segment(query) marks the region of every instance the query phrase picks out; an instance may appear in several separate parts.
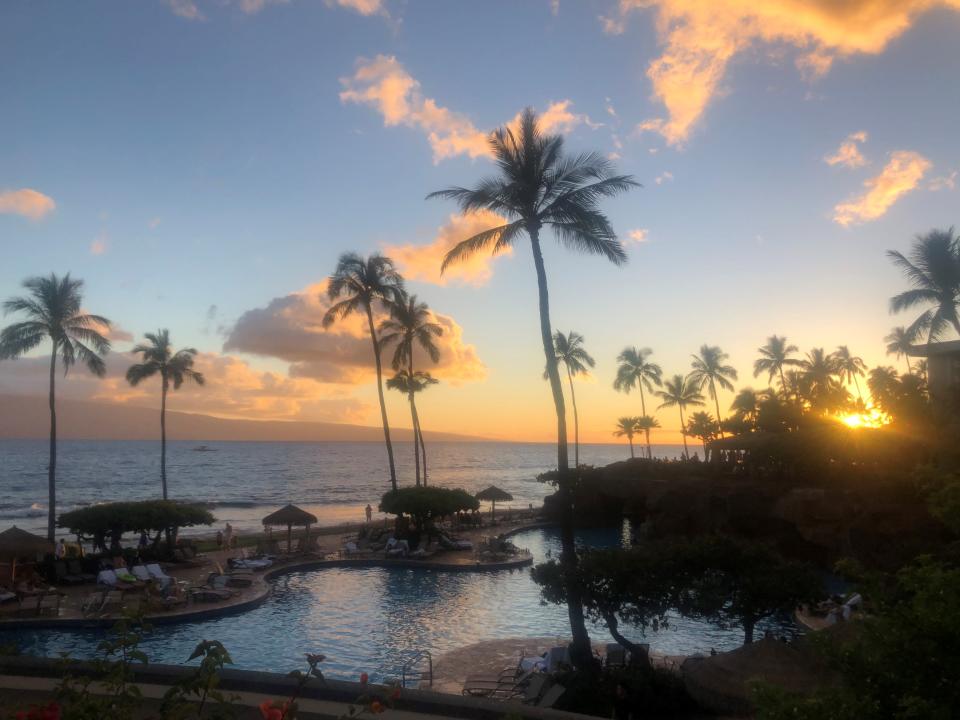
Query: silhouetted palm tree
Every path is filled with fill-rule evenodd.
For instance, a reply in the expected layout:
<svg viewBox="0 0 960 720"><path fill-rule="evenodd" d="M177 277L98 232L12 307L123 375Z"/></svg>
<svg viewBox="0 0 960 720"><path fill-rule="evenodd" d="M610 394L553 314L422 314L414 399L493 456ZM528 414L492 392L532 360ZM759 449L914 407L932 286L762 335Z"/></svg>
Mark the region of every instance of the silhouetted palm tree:
<svg viewBox="0 0 960 720"><path fill-rule="evenodd" d="M573 377L581 374L588 375L588 368L595 367L595 361L586 351L583 346L584 337L573 331L566 335L559 330L554 333L554 348L557 362L563 364L566 370L571 396L575 430L575 467L579 467L579 430L578 413L573 382ZM544 372L545 378L548 372Z"/></svg>
<svg viewBox="0 0 960 720"><path fill-rule="evenodd" d="M415 443L415 458L417 458L416 447L418 443L422 454L423 470L423 486L427 486L427 459L420 421L414 398L416 394L425 390L429 385L439 383L429 373L418 371L411 374L407 369L401 369L393 377L388 379L386 383L387 387L407 394L410 402L413 415L413 432ZM420 480L418 475L416 483L419 487Z"/></svg>
<svg viewBox="0 0 960 720"><path fill-rule="evenodd" d="M867 382L873 403L886 411L891 405L891 401L895 395L899 379L898 374L894 368L889 366L878 366L869 371Z"/></svg>
<svg viewBox="0 0 960 720"><path fill-rule="evenodd" d="M625 347L617 357L618 364L617 373L613 386L615 390L628 393L636 386L640 392L642 414L646 416L644 388L653 394L655 386L662 386L662 370L660 366L647 360L652 353L650 348ZM652 453L649 435L649 429L645 430L648 460L652 458Z"/></svg>
<svg viewBox="0 0 960 720"><path fill-rule="evenodd" d="M443 329L441 325L433 321L433 316L426 303L418 302L417 295L412 295L390 305L391 317L381 322L379 330L383 347L396 344L392 362L393 369L398 370L405 365L408 377L415 378L413 358L415 346L419 346L430 358L435 365L439 360L440 354L434 339L443 335ZM414 383L408 383L408 400L410 405L414 438L415 471L416 485L420 487L420 436L418 431L419 423L414 394L418 391L414 389ZM424 456L424 485L426 485L426 460Z"/></svg>
<svg viewBox="0 0 960 720"><path fill-rule="evenodd" d="M522 114L516 132L507 126L492 132L490 145L500 175L482 181L473 189L453 187L427 196L456 200L463 213L487 210L505 217L507 222L479 233L459 243L445 255L441 270L483 251L497 253L511 247L525 232L529 239L536 272L539 301L541 339L557 417L558 492L561 508L561 563L569 580L566 589L568 610L573 638L572 659L579 668L591 663L591 650L584 620L580 590L575 581L576 568L572 484L569 472L564 399L553 344L546 273L539 234L545 226L551 227L562 244L576 251L602 255L617 265L626 263L626 254L608 219L597 206L600 200L620 194L638 185L630 176L616 175L609 160L595 152L564 158L562 136L541 134L534 111L527 109Z"/></svg>
<svg viewBox="0 0 960 720"><path fill-rule="evenodd" d="M755 428L761 404L765 399L773 395L772 391L766 390L758 392L748 387L739 390L731 404L730 409L740 418L741 418L754 429Z"/></svg>
<svg viewBox="0 0 960 720"><path fill-rule="evenodd" d="M913 288L890 298L890 309L893 314L918 306L930 306L909 326L908 331L918 337L926 331L929 342L937 340L950 325L960 336L960 318L957 313L960 302L960 239L951 228L947 230L932 230L925 235L920 235L915 238L909 258L897 251L888 251L887 255L902 271Z"/></svg>
<svg viewBox="0 0 960 720"><path fill-rule="evenodd" d="M684 417L684 408L691 406L704 406L703 396L696 384L687 377L677 374L671 379L666 380L663 385L664 389L655 392L663 401L660 408L677 406L679 408L684 447L684 457L689 459L688 448L686 438L686 425Z"/></svg>
<svg viewBox="0 0 960 720"><path fill-rule="evenodd" d="M328 299L335 302L324 315L323 325L326 329L336 321L360 311L366 316L375 358L378 395L387 452L392 490L397 490L396 471L383 390L381 351L373 316L373 306L376 301L388 306L394 303L400 303L405 294L403 280L390 259L377 252L365 259L355 253L345 253L340 256L335 270L329 279L327 291Z"/></svg>
<svg viewBox="0 0 960 720"><path fill-rule="evenodd" d="M648 453L648 459L652 459L652 453L650 449L650 431L654 429L659 429L661 426L659 422L654 416L644 415L636 418L636 430L644 432L646 438Z"/></svg>
<svg viewBox="0 0 960 720"><path fill-rule="evenodd" d="M840 408L845 402L847 394L837 378L839 371L836 359L833 355L827 354L823 348L813 348L801 362L801 384L812 407L821 411L831 411Z"/></svg>
<svg viewBox="0 0 960 720"><path fill-rule="evenodd" d="M887 354L895 354L898 361L902 355L905 359L908 374L912 372L909 353L916 339L916 333L909 330L902 326L897 326L883 339L887 343L886 348Z"/></svg>
<svg viewBox="0 0 960 720"><path fill-rule="evenodd" d="M720 410L717 386L730 391L734 390L730 380L736 380L738 376L736 370L730 365L724 365L729 356L716 346L701 345L699 355L693 355L692 367L690 378L701 391L706 387L711 398L715 400L717 415L717 424L720 437L723 438L722 424L723 420Z"/></svg>
<svg viewBox="0 0 960 720"><path fill-rule="evenodd" d="M761 357L754 362L753 376L757 377L765 371L768 375L768 385L772 382L773 376L778 375L781 383L781 390L786 394L786 380L784 374L784 367L795 367L800 364L800 360L789 357L798 351L798 346L787 343L787 338L771 334L764 345L757 350Z"/></svg>
<svg viewBox="0 0 960 720"><path fill-rule="evenodd" d="M697 411L691 415L687 425L686 431L691 437L701 438L705 460L707 456L706 444L714 438L717 427L717 423L713 417L706 411Z"/></svg>
<svg viewBox="0 0 960 720"><path fill-rule="evenodd" d="M619 437L626 437L628 440L631 459L635 458L633 443L633 438L638 430L638 426L639 417L626 416L618 418L616 428L612 435Z"/></svg>
<svg viewBox="0 0 960 720"><path fill-rule="evenodd" d="M50 431L48 474L48 515L47 536L50 541L54 540L56 521L56 481L57 435L55 393L56 364L59 357L63 365L65 375L77 361L86 365L89 371L102 378L107 370L101 356L109 352L111 342L100 333L104 329L109 330L111 322L102 316L85 313L81 310L83 281L71 278L69 273L61 278L54 274L44 277L33 277L22 282L29 295L9 299L3 303L4 313L21 312L29 319L6 326L0 335L0 360L20 358L49 338L52 344L49 375L49 391Z"/></svg>
<svg viewBox="0 0 960 720"><path fill-rule="evenodd" d="M165 419L167 395L172 383L173 390L178 390L185 380L191 380L202 386L205 381L203 375L193 369L194 360L197 350L193 348L186 348L176 352L172 349L168 329L162 329L155 333L145 333L148 342L134 346L132 353L142 355L143 363L133 365L127 370L126 378L132 386L136 386L143 380L159 374L162 384L160 421L161 431L161 466L162 496L164 500L168 499L166 468L166 432Z"/></svg>
<svg viewBox="0 0 960 720"><path fill-rule="evenodd" d="M849 384L851 380L854 382L861 403L863 399L861 390L859 386L858 376L863 376L866 371L866 366L862 358L852 355L847 345L840 345L833 354L833 358L840 380Z"/></svg>

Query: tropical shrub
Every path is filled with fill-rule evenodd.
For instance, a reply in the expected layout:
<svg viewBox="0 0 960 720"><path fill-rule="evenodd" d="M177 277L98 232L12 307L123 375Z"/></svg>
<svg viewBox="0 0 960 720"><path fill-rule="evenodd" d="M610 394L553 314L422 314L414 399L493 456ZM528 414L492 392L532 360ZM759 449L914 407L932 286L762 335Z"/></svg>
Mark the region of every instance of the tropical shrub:
<svg viewBox="0 0 960 720"><path fill-rule="evenodd" d="M112 545L117 545L125 532L138 532L156 533L154 544L158 544L161 532L173 533L178 528L199 525L209 525L216 521L213 515L201 505L165 500L150 500L99 504L82 508L61 514L58 520L58 527L69 529L72 533L93 539L95 546L105 546L106 538L110 537Z"/></svg>
<svg viewBox="0 0 960 720"><path fill-rule="evenodd" d="M385 493L379 505L379 510L385 513L410 517L418 531L425 529L437 518L449 516L462 511L470 511L479 509L479 501L464 490L430 486L431 487L409 487Z"/></svg>

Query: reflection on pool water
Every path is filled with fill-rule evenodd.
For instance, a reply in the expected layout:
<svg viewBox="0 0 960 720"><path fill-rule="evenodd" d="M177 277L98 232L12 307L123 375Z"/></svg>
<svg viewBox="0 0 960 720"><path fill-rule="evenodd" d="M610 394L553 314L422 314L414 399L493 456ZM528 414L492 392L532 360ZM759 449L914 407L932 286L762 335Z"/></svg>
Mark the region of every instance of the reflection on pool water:
<svg viewBox="0 0 960 720"><path fill-rule="evenodd" d="M567 637L569 633L565 607L541 605L537 586L531 581L528 569L493 572L440 572L420 569L334 568L326 570L295 572L276 578L273 596L256 609L218 619L156 627L142 643L152 662L183 664L201 639L217 639L224 643L238 668L286 672L302 665L306 651L326 654L325 672L332 677L354 679L365 670L373 680L397 676L406 658L419 650L428 650L435 655L482 640L518 637ZM713 625L677 618L667 629L645 636L652 648L671 655L737 648L742 641L741 628L721 629ZM22 653L51 656L67 651L74 657L93 657L105 630L70 631L40 630L0 633L0 644L14 642ZM530 549L537 562L560 551L559 537L555 529L523 531L512 539L518 546ZM581 532L579 541L594 546L612 546L620 541L621 532L607 529ZM788 618L760 627L793 634L797 629ZM603 626L592 626L593 641L611 641Z"/></svg>

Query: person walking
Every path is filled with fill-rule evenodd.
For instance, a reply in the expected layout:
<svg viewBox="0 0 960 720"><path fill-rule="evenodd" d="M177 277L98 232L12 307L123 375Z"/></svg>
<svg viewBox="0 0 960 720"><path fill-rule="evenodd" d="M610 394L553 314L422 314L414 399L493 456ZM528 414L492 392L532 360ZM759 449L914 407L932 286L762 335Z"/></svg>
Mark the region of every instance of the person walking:
<svg viewBox="0 0 960 720"><path fill-rule="evenodd" d="M365 509L366 522L369 523L372 521L372 508L370 504L368 503Z"/></svg>

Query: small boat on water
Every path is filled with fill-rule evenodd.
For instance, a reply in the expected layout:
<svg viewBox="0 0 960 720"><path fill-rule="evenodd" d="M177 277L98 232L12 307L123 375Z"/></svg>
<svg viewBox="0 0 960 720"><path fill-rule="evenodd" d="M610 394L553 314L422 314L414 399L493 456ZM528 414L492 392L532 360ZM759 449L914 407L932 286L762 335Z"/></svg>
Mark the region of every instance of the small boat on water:
<svg viewBox="0 0 960 720"><path fill-rule="evenodd" d="M214 452L218 450L217 448L213 448L206 445L200 445L191 449L194 451L199 452Z"/></svg>

